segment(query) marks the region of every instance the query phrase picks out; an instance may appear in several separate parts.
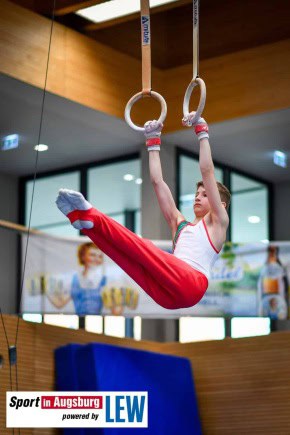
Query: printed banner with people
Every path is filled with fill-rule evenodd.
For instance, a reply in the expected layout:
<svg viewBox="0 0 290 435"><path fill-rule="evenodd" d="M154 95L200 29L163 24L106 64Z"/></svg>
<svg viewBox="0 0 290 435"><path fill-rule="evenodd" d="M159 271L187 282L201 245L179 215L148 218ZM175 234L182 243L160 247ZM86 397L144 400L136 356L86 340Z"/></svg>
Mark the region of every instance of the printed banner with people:
<svg viewBox="0 0 290 435"><path fill-rule="evenodd" d="M149 318L176 317L189 315L196 316L267 316L273 319L284 319L288 318L290 270L290 242L268 244L260 243L243 245L227 243L214 266L206 294L196 306L184 309L168 310L159 306L117 265L86 237L67 238L32 234L29 240L29 248L26 263L21 309L23 313L57 313L87 315L122 315L127 317L140 316ZM172 246L170 241L152 241L161 249L171 253ZM22 235L22 257L24 263L27 235Z"/></svg>

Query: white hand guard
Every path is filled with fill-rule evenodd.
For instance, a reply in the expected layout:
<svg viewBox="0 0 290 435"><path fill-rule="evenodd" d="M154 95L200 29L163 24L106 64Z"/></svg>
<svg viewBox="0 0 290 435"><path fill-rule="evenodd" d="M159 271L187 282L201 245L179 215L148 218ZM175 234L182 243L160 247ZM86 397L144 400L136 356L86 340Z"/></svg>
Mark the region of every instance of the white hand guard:
<svg viewBox="0 0 290 435"><path fill-rule="evenodd" d="M163 127L162 123L155 120L151 121L146 122L144 126L145 130L146 144L148 151L152 151L155 150L160 151L161 139L161 132Z"/></svg>
<svg viewBox="0 0 290 435"><path fill-rule="evenodd" d="M204 138L209 138L208 130L208 126L204 118L199 118L198 122L194 125L194 129L196 134L198 138L198 140L200 140ZM195 115L195 112L191 112L188 116L182 119L182 122L185 126L189 124L190 122L192 125L192 121Z"/></svg>

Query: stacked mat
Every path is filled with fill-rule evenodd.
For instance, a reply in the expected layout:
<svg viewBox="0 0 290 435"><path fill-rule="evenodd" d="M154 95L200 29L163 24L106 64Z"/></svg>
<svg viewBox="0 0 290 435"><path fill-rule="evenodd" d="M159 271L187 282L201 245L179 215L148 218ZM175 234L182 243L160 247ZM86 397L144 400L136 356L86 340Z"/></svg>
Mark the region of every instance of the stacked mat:
<svg viewBox="0 0 290 435"><path fill-rule="evenodd" d="M105 344L93 343L87 345L71 344L58 348L55 352L56 374L56 386L58 391L148 391L148 428L137 428L138 435L201 435L201 428L194 385L190 363L189 359ZM104 435L132 435L133 428L114 428L86 429L64 429L63 434L85 435L89 434Z"/></svg>

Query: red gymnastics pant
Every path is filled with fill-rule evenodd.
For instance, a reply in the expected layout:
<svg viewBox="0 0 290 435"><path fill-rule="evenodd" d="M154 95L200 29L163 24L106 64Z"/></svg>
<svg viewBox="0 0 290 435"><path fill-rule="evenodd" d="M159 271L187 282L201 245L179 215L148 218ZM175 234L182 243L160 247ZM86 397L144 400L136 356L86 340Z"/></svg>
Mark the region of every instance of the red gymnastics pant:
<svg viewBox="0 0 290 435"><path fill-rule="evenodd" d="M75 210L67 215L71 222L78 220L83 220L92 221L95 226L91 229L83 229L82 233L86 235L107 255L117 264L159 305L167 309L175 309L189 307L198 303L203 296L208 286L208 281L205 275L194 269L186 263L173 255L163 251L155 246L150 240L143 239L104 214L93 208L85 211Z"/></svg>

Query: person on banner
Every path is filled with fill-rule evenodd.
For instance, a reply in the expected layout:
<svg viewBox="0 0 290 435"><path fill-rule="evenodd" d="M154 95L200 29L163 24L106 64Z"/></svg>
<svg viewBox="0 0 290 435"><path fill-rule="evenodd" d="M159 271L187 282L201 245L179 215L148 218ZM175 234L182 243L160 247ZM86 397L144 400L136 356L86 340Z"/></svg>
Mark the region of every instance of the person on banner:
<svg viewBox="0 0 290 435"><path fill-rule="evenodd" d="M58 309L62 309L63 307L68 305L71 300L72 304L70 310L74 309L75 313L79 315L92 314L101 314L103 306L103 292L107 282L107 278L105 272L104 256L101 250L92 242L80 244L77 249L77 256L78 262L81 268L73 273L57 275L48 275L45 280L45 293L50 303Z"/></svg>
<svg viewBox="0 0 290 435"><path fill-rule="evenodd" d="M80 244L78 251L78 259L79 263L82 267L81 271L77 272L73 275L71 289L71 297L73 301L75 309L75 313L79 315L101 314L103 304L102 301L102 293L107 281L104 271L104 256L102 251L92 242Z"/></svg>
<svg viewBox="0 0 290 435"><path fill-rule="evenodd" d="M193 206L195 217L194 222L188 222L177 208L170 190L163 179L159 154L161 142L161 133L163 125L157 121L150 121L145 124L146 145L149 152L149 160L150 176L161 210L172 232L173 244L173 254L167 253L158 248L149 240L143 239L96 209L85 199L81 193L60 188L56 203L61 212L67 216L74 227L90 238L107 255L121 267L155 302L164 308L169 309L187 308L193 306L199 302L207 290L210 272L226 239L226 234L229 222L227 211L230 200L230 193L226 187L215 180L214 169L209 142L208 127L204 119L200 117L194 128L200 144L200 151L199 160L202 179L197 185L197 189ZM194 118L195 113L191 112L187 118L182 120L185 124Z"/></svg>

